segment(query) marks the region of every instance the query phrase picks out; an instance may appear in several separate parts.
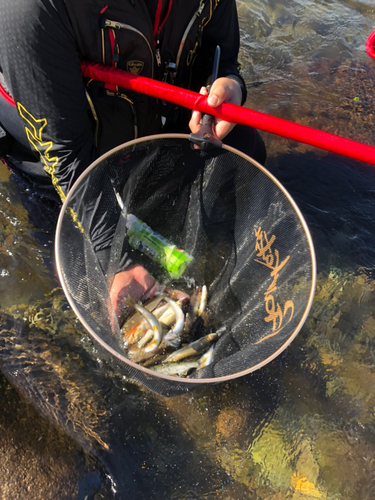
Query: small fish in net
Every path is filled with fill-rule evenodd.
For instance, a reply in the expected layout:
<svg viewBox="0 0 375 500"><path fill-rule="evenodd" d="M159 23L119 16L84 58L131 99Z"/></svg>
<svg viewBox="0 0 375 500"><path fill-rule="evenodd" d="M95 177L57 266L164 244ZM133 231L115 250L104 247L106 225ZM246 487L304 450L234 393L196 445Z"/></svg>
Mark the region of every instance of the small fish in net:
<svg viewBox="0 0 375 500"><path fill-rule="evenodd" d="M207 301L207 288L205 285L197 288L190 298L185 297L176 301L164 294L156 296L143 305L137 303L129 298L125 302L137 311L125 320L121 328L121 332L127 357L132 361L160 373L179 376L186 376L196 370L209 365L213 358L214 345L219 336L215 333L209 333L209 314L206 309Z"/></svg>

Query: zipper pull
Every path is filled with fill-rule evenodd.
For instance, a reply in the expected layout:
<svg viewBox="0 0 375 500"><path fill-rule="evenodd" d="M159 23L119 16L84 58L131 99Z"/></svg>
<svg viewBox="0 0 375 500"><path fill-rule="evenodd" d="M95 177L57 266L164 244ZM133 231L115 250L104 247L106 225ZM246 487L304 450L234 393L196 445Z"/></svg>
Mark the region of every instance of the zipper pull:
<svg viewBox="0 0 375 500"><path fill-rule="evenodd" d="M160 44L159 36L157 36L156 43L156 53L155 53L157 65L160 67L161 65L161 61Z"/></svg>
<svg viewBox="0 0 375 500"><path fill-rule="evenodd" d="M161 57L159 48L157 48L156 51L156 61L158 66L161 66Z"/></svg>
<svg viewBox="0 0 375 500"><path fill-rule="evenodd" d="M159 48L160 42L159 38L157 38L156 43L156 51L155 53L157 65L160 66L162 61L161 62L160 46Z"/></svg>

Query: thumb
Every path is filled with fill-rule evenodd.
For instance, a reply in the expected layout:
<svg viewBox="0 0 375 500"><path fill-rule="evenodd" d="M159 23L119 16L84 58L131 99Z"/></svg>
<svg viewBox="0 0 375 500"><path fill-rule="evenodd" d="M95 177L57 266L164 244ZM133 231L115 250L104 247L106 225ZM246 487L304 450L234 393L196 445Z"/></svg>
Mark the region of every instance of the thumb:
<svg viewBox="0 0 375 500"><path fill-rule="evenodd" d="M226 91L226 87L221 83L220 79L214 82L211 88L211 90L207 100L207 102L210 106L215 107L220 105L225 101L227 96Z"/></svg>
<svg viewBox="0 0 375 500"><path fill-rule="evenodd" d="M218 96L212 93L208 96L207 102L210 106L215 107L221 104L219 100Z"/></svg>

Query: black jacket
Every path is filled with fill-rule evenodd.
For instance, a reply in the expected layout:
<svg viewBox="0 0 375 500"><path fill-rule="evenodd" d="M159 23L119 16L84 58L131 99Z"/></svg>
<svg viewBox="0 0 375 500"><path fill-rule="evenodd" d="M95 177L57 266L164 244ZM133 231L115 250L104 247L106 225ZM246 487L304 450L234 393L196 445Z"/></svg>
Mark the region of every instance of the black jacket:
<svg viewBox="0 0 375 500"><path fill-rule="evenodd" d="M221 48L219 76L239 75L237 59L239 47L239 31L235 0L166 0L160 21L154 23L158 0L2 0L0 8L0 83L2 87L0 98L0 122L14 139L8 161L42 182L51 179L62 200L80 173L99 155L117 145L139 136L160 132L165 121L163 116L180 127L186 124L190 112L177 114L174 106L164 106L155 99L91 81L84 81L80 69L81 60L101 63L198 91L206 83L211 71L213 51L218 44Z"/></svg>

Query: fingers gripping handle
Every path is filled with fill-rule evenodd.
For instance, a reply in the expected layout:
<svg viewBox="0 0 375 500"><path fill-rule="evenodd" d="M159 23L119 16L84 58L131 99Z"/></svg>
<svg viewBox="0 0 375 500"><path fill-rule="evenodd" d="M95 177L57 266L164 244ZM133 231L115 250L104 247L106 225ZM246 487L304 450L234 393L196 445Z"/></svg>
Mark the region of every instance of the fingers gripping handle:
<svg viewBox="0 0 375 500"><path fill-rule="evenodd" d="M213 128L214 122L214 116L205 113L202 117L201 127L198 134L190 134L190 140L204 150L222 146L222 142L217 138ZM217 78L218 74L219 65L221 52L220 46L217 46L215 51L212 74L211 81L211 85L207 87L209 94L212 85Z"/></svg>

